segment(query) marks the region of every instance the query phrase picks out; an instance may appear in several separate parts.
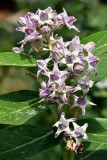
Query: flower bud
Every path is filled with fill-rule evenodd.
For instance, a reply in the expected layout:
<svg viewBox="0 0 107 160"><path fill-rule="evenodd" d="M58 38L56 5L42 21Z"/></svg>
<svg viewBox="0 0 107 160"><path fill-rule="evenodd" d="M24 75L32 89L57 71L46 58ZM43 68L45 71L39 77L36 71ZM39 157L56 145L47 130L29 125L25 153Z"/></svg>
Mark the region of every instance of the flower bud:
<svg viewBox="0 0 107 160"><path fill-rule="evenodd" d="M84 66L79 64L75 64L74 67L74 73L82 73L84 70Z"/></svg>
<svg viewBox="0 0 107 160"><path fill-rule="evenodd" d="M48 14L44 12L41 12L40 15L40 20L44 21L47 20L48 20Z"/></svg>
<svg viewBox="0 0 107 160"><path fill-rule="evenodd" d="M13 52L18 53L23 53L24 50L22 49L24 48L14 47L12 49Z"/></svg>
<svg viewBox="0 0 107 160"><path fill-rule="evenodd" d="M51 29L47 26L43 26L41 29L41 31L42 35L46 36L50 36L49 35L51 31Z"/></svg>

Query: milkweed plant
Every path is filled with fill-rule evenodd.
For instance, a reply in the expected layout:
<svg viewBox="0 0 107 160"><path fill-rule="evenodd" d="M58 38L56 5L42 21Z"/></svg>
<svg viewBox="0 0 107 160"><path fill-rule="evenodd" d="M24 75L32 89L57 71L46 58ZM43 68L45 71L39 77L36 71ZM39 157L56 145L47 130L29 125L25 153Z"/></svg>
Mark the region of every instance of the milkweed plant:
<svg viewBox="0 0 107 160"><path fill-rule="evenodd" d="M96 108L96 104L92 102L88 99L88 93L90 89L94 84L95 80L97 81L105 76L103 72L99 75L101 71L100 64L102 65L102 59L100 63L101 53L106 52L107 39L103 40L107 33L106 31L97 33L89 36L80 41L79 34L80 30L74 25L77 18L68 15L64 8L62 13L58 13L50 7L43 10L39 9L35 13L29 12L23 17L18 18L19 27L15 29L19 32L21 32L24 34L24 38L18 43L18 47L13 47L12 52L8 53L1 54L4 60L1 64L2 65L12 66L35 67L36 74L29 72L29 74L33 75L38 83L38 91L32 91L34 95L31 99L32 94L27 91L18 92L10 93L14 100L12 100L4 98L9 96L6 94L1 96L2 103L6 100L8 103L8 100L11 106L14 101L14 109L17 108L12 113L11 121L8 117L7 121L1 117L1 123L12 125L17 125L12 128L16 127L16 132L18 132L18 128L22 127L23 132L19 131L22 136L29 137L25 142L23 140L18 144L13 145L12 139L10 138L11 143L10 150L7 146L6 151L0 152L1 160L8 160L5 158L5 154L14 159L18 153L19 157L19 160L26 160L40 152L48 149L60 143L62 151L61 154L64 160L75 160L75 155L79 157L85 154L87 148L84 142L87 143L91 142L95 138L90 131L88 133L88 126L93 127L93 131L96 127L96 123L100 123L98 119L91 120L85 117L87 109L87 105L91 105ZM22 126L28 126L25 122L32 118L30 117L36 116L40 112L46 112L46 110L50 110L52 114L54 122L53 123L50 130L47 133L43 131L42 135L38 131L36 127L32 134L28 130L26 132ZM61 36L57 34L57 31L62 29L65 25L69 31L77 33L76 37L71 37L71 40L65 42L63 36L63 32ZM20 107L15 106L17 97L23 97L25 92L25 99L27 100L20 101L19 106ZM31 100L36 100L34 107L28 105ZM39 93L37 99L35 93ZM28 108L26 111L26 106L29 106L30 110ZM89 156L84 156L86 157L82 159L87 159ZM41 103L41 108L37 109ZM28 53L25 52L27 47ZM103 45L104 42L106 45ZM4 59L7 58L7 61ZM19 121L17 120L19 117Z"/></svg>

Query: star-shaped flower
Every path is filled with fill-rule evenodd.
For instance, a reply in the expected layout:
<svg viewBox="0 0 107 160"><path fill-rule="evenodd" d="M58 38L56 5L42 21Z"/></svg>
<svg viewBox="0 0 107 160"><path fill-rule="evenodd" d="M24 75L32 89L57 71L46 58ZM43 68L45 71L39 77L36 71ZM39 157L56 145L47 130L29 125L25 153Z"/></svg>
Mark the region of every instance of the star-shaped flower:
<svg viewBox="0 0 107 160"><path fill-rule="evenodd" d="M76 119L75 118L67 119L66 120L65 115L64 111L61 115L60 120L53 125L53 127L57 127L57 132L55 134L55 138L57 138L62 132L66 132L64 133L67 134L72 131L71 130L70 131L69 124L75 121Z"/></svg>

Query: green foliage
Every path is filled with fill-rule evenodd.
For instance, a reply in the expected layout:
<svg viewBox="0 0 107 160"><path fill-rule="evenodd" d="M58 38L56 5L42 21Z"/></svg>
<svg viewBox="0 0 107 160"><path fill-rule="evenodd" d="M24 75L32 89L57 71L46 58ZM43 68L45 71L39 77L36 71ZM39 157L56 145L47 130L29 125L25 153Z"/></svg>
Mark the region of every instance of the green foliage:
<svg viewBox="0 0 107 160"><path fill-rule="evenodd" d="M28 125L23 125L19 126L14 126L10 127L0 130L0 160L9 160L13 159L18 160L25 160L29 159L35 155L42 151L46 151L48 149L53 147L58 144L59 140L54 140L54 136L53 132L45 129L38 128L37 126L33 125L34 126Z"/></svg>
<svg viewBox="0 0 107 160"><path fill-rule="evenodd" d="M35 115L37 115L46 110L45 105L43 100L39 98L38 92L34 91L26 90L22 91L19 91L6 94L0 96L0 123L3 124L8 124L19 125L24 123L29 119Z"/></svg>
<svg viewBox="0 0 107 160"><path fill-rule="evenodd" d="M107 31L101 31L103 32L99 32L91 35L81 40L83 41L80 41L84 44L88 43L88 42L92 41L96 43L96 48L94 54L96 56L99 58L99 63L97 64L98 68L98 74L95 78L92 74L92 79L96 81L102 80L103 79L107 77L107 71L106 73L107 67Z"/></svg>
<svg viewBox="0 0 107 160"><path fill-rule="evenodd" d="M12 159L21 160L26 160L32 158L30 157L35 157L34 159L36 159L36 155L42 151L46 151L46 150L55 146L59 143L59 139L54 139L54 133L48 129L38 128L33 122L33 125L29 124L26 123L25 125L17 126L13 126L5 128L0 130L0 160L8 160ZM85 151L80 155L76 155L75 160L79 159L82 160L88 160L92 158L92 159L97 160L101 160L99 159L105 160L106 157L102 154L106 153L107 145L107 127L106 129L107 123L107 119L98 118L96 119L90 119L80 120L79 122L82 126L82 124L87 121L89 124L88 130L87 132L89 137L89 141L87 142L83 142L85 149Z"/></svg>
<svg viewBox="0 0 107 160"><path fill-rule="evenodd" d="M34 56L30 55L21 54L17 54L13 52L2 52L4 53L0 53L0 66L16 66L31 67L35 67L36 65L36 61Z"/></svg>
<svg viewBox="0 0 107 160"><path fill-rule="evenodd" d="M89 137L89 141L88 142L84 142L84 146L85 150L83 153L83 154L77 156L75 160L91 160L89 159L96 160L105 160L106 158L106 153L105 155L107 148L107 119L105 118L106 119L101 118L98 118L94 119L89 119L81 120L81 123L86 122L88 122L89 126L87 132Z"/></svg>

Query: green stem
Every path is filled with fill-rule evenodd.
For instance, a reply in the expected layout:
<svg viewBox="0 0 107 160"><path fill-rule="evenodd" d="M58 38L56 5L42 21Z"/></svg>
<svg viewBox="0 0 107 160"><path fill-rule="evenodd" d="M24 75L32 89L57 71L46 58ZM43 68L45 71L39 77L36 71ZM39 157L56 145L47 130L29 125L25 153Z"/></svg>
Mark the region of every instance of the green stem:
<svg viewBox="0 0 107 160"><path fill-rule="evenodd" d="M71 153L70 151L70 156L69 160L74 160L74 151L72 151Z"/></svg>
<svg viewBox="0 0 107 160"><path fill-rule="evenodd" d="M60 144L61 146L62 156L62 160L74 160L74 151L67 151L65 148L66 145L64 141L63 140Z"/></svg>

